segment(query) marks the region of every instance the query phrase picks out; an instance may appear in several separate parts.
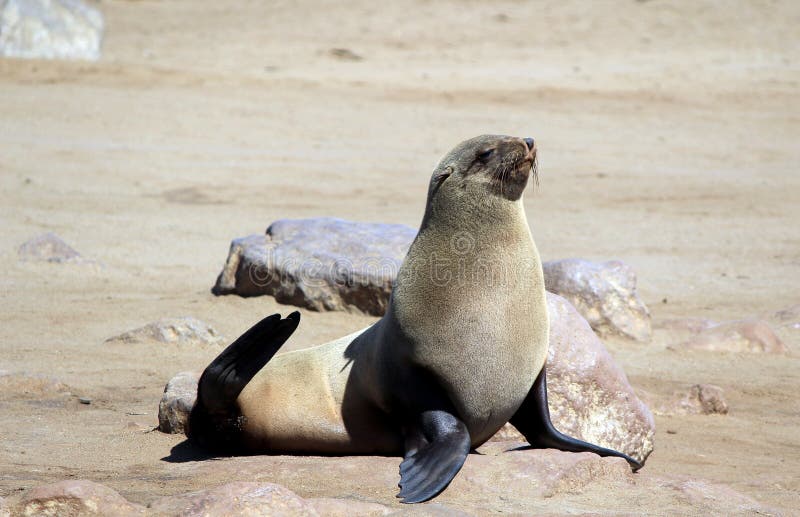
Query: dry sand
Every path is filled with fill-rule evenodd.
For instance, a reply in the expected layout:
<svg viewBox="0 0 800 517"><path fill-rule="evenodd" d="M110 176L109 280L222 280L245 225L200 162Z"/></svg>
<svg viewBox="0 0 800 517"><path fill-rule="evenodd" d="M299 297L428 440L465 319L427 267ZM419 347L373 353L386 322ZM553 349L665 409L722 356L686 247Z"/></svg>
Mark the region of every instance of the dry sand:
<svg viewBox="0 0 800 517"><path fill-rule="evenodd" d="M183 475L162 459L183 437L143 431L157 425L157 403L165 382L177 371L203 368L219 349L105 345L104 339L161 317L191 315L209 322L231 339L265 314L292 310L268 298L214 297L209 291L233 237L260 232L275 218L328 215L359 220L419 224L430 170L442 154L465 137L493 132L536 137L540 152L540 187L526 192L526 211L543 258L622 259L637 270L641 294L657 321L679 317L735 319L772 312L800 302L800 2L712 2L424 2L375 3L193 2L102 1L107 27L102 60L94 63L0 60L0 287L0 370L52 376L94 403L50 403L12 394L0 394L0 497L14 496L29 487L66 478L87 478L110 485L134 502L146 504L163 495L207 487L202 476ZM786 328L780 334L793 352L780 356L669 351L663 330L649 344L607 343L637 388L664 394L685 383L708 382L724 387L732 411L726 416L657 417L657 444L642 474L697 477L725 484L766 504L791 510L800 496L800 331ZM19 262L16 247L43 231L53 231L103 267ZM303 311L304 321L288 348L308 346L367 325L373 317ZM576 506L670 514L669 499L629 501L622 492L612 501L593 501L577 493ZM299 485L287 487L304 496L337 496L337 487ZM349 495L390 504L395 486L377 495L353 485ZM330 53L346 47L362 59L346 59Z"/></svg>

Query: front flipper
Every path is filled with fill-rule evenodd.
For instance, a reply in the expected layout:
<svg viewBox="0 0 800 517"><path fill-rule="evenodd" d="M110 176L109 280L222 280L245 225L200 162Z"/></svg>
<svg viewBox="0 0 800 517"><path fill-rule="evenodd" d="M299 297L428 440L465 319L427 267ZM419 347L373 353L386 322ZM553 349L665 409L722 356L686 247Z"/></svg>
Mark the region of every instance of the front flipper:
<svg viewBox="0 0 800 517"><path fill-rule="evenodd" d="M545 367L543 367L522 405L510 420L511 424L520 431L533 448L552 448L572 452L592 452L604 457L611 456L620 457L628 461L634 473L644 465L627 455L617 451L599 446L570 437L558 431L551 422L547 398Z"/></svg>
<svg viewBox="0 0 800 517"><path fill-rule="evenodd" d="M397 497L401 498L403 503L416 503L429 500L445 489L462 467L470 450L471 442L468 431L464 423L451 413L443 410L422 411L417 423L407 432L407 452L400 466L400 491Z"/></svg>

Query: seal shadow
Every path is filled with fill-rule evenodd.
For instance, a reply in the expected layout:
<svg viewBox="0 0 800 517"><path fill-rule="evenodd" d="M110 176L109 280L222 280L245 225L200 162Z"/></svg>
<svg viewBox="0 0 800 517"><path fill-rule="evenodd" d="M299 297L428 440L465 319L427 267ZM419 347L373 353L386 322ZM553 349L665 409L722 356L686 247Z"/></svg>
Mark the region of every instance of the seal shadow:
<svg viewBox="0 0 800 517"><path fill-rule="evenodd" d="M186 439L171 448L169 456L162 457L161 460L170 463L183 463L195 461L202 461L220 457L220 456L212 453Z"/></svg>

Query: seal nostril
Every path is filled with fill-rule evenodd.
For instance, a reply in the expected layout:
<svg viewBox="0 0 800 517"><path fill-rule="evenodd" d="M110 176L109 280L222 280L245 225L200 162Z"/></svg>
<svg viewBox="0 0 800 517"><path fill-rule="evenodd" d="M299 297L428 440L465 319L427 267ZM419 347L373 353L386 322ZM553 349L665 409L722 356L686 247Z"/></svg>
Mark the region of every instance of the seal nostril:
<svg viewBox="0 0 800 517"><path fill-rule="evenodd" d="M533 149L534 145L534 141L532 138L528 137L529 138L525 138L524 141L526 143L528 150L529 150Z"/></svg>

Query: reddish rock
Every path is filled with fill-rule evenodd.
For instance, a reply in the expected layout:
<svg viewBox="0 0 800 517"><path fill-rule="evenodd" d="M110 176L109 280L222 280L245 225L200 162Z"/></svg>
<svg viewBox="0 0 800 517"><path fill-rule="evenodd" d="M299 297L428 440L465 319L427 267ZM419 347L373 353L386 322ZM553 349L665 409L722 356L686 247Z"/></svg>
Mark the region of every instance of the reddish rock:
<svg viewBox="0 0 800 517"><path fill-rule="evenodd" d="M319 515L312 505L285 487L271 483L243 482L233 482L213 489L166 497L157 500L150 505L150 511L157 515L168 515L178 517L193 517L225 515L248 516L315 516Z"/></svg>
<svg viewBox="0 0 800 517"><path fill-rule="evenodd" d="M497 498L517 498L521 493L531 498L549 498L566 493L572 494L580 493L586 486L600 482L632 483L634 476L627 462L620 458L604 458L592 453L571 453L549 449L544 450L521 450L504 453L500 455L470 456L468 460L469 469L465 469L464 480L470 484L472 489Z"/></svg>
<svg viewBox="0 0 800 517"><path fill-rule="evenodd" d="M17 515L58 516L96 515L105 516L125 516L144 515L145 508L129 502L114 490L106 486L86 480L69 480L47 485L36 487L28 491L13 509L12 513Z"/></svg>
<svg viewBox="0 0 800 517"><path fill-rule="evenodd" d="M677 345L671 345L669 349L687 349L730 352L783 353L787 353L788 349L776 334L768 323L762 320L754 319L749 319L719 324L701 332L694 337Z"/></svg>
<svg viewBox="0 0 800 517"><path fill-rule="evenodd" d="M566 259L543 263L545 285L547 290L566 298L601 336L620 336L645 342L650 340L652 334L649 310L638 296L636 288L636 276L632 268L622 262L616 261L597 263L579 259Z"/></svg>
<svg viewBox="0 0 800 517"><path fill-rule="evenodd" d="M649 409L635 394L625 375L585 320L567 300L548 292L547 298L550 321L550 342L547 366L548 397L552 421L559 430L569 435L626 453L640 461L644 461L652 450L655 431L654 419Z"/></svg>
<svg viewBox="0 0 800 517"><path fill-rule="evenodd" d="M166 433L183 433L190 412L195 402L200 374L193 372L181 372L174 376L166 385L160 402L158 415L159 423L159 430Z"/></svg>

